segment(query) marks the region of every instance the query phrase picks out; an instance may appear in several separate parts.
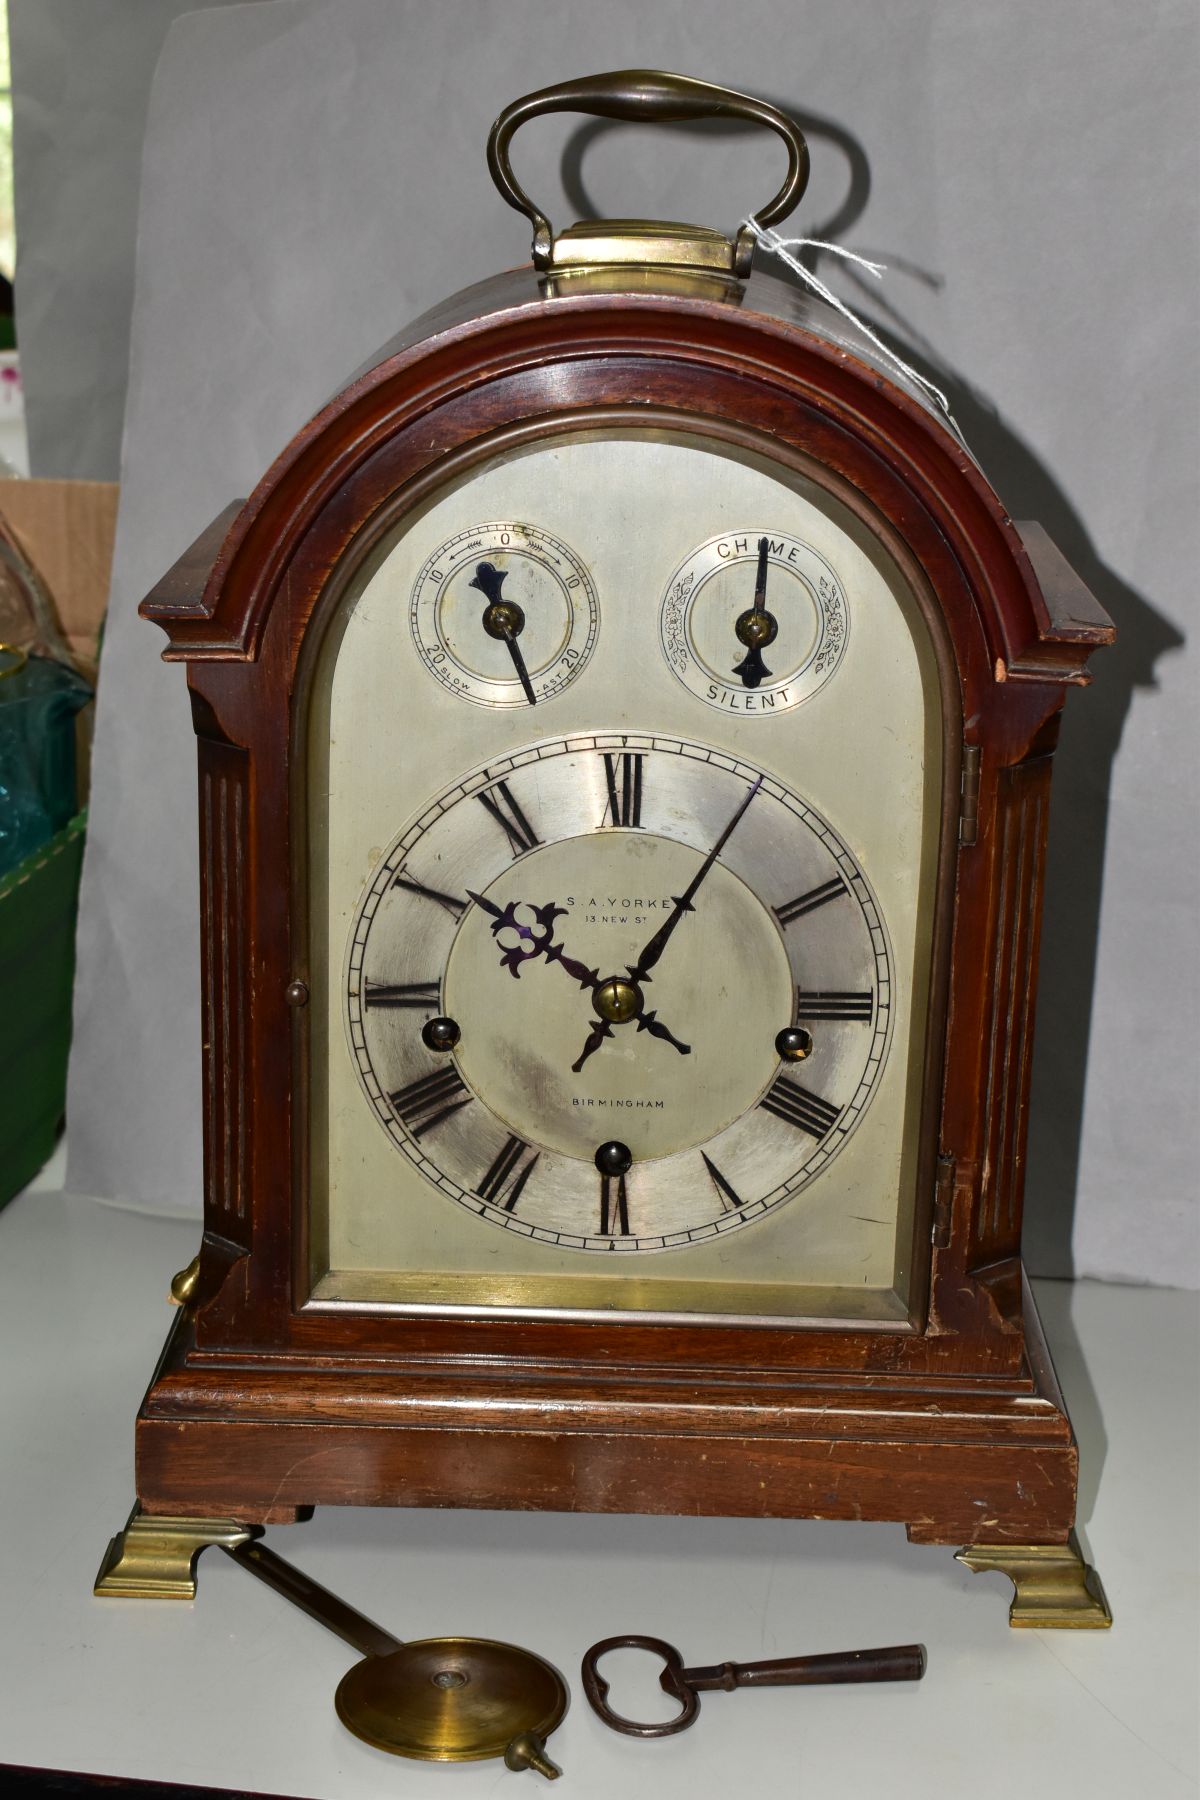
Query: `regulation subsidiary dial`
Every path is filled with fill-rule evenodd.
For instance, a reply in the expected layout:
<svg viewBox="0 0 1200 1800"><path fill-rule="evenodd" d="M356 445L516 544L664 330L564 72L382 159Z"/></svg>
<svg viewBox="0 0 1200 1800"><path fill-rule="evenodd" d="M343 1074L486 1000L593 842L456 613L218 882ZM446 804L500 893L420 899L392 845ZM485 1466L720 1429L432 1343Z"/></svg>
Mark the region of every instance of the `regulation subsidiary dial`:
<svg viewBox="0 0 1200 1800"><path fill-rule="evenodd" d="M578 554L560 539L527 522L504 520L478 524L444 541L424 563L413 587L409 615L417 650L426 667L451 692L478 705L496 708L541 705L563 692L581 673L594 649L599 625L597 595L588 569Z"/></svg>

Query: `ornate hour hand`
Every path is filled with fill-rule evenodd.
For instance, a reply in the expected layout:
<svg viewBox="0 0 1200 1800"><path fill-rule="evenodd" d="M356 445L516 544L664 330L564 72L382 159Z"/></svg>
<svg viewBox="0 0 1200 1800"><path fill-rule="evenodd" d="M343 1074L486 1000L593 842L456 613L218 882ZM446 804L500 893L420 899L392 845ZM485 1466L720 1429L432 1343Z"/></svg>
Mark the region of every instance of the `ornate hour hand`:
<svg viewBox="0 0 1200 1800"><path fill-rule="evenodd" d="M637 1030L671 1043L682 1055L691 1054L691 1046L676 1038L658 1018L655 1011L645 1011L642 991L635 983L614 976L598 985L593 993L593 1007L599 1017L592 1026L580 1055L572 1067L572 1072L579 1073L588 1059L612 1033L614 1025L636 1021Z"/></svg>
<svg viewBox="0 0 1200 1800"><path fill-rule="evenodd" d="M594 991L600 984L599 971L586 968L580 961L567 955L562 945L554 944L554 923L557 918L566 915L566 910L550 902L540 906L520 901L510 901L503 909L485 897L467 889L468 897L492 916L491 930L501 952L501 963L515 978L519 978L521 964L542 955L548 962L557 963L583 988ZM514 931L523 942L508 949L499 944L499 934L504 930ZM526 925L517 918L517 911L525 905L537 921L537 928Z"/></svg>
<svg viewBox="0 0 1200 1800"><path fill-rule="evenodd" d="M525 613L517 602L502 597L502 587L508 573L483 560L477 565L475 575L469 585L483 594L487 602L482 618L483 628L488 635L505 643L528 702L532 706L536 704L536 696L517 640L525 625Z"/></svg>
<svg viewBox="0 0 1200 1800"><path fill-rule="evenodd" d="M771 672L762 659L762 647L773 642L778 634L778 621L766 608L767 569L769 541L766 535L759 540L756 582L752 608L742 613L736 621L735 630L738 639L748 647L747 654L731 671L741 677L744 688L755 689Z"/></svg>
<svg viewBox="0 0 1200 1800"><path fill-rule="evenodd" d="M601 1017L592 1026L580 1055L571 1066L572 1072L579 1073L590 1056L597 1050L606 1039L612 1036L612 1023Z"/></svg>
<svg viewBox="0 0 1200 1800"><path fill-rule="evenodd" d="M514 900L501 907L486 897L467 889L468 897L492 917L491 931L498 944L501 964L517 979L523 963L543 955L548 963L558 963L581 988L591 992L593 1007L598 1016L579 1059L571 1067L578 1073L587 1059L612 1032L612 1025L636 1021L637 1030L671 1043L681 1054L690 1054L691 1047L680 1040L660 1021L655 1010L644 1011L640 988L618 976L602 979L596 969L590 969L554 941L554 922L567 911L551 902L541 905ZM501 931L513 931L521 941L507 948L498 942ZM525 925L517 916L522 906L532 913L536 925Z"/></svg>

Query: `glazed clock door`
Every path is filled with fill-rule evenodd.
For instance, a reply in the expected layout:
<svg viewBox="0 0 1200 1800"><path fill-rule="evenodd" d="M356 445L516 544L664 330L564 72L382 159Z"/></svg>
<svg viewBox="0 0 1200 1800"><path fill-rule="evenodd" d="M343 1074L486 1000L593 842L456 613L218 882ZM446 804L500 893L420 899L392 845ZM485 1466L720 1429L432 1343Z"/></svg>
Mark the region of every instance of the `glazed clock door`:
<svg viewBox="0 0 1200 1800"><path fill-rule="evenodd" d="M759 448L662 428L546 434L463 465L417 508L399 502L368 556L347 557L327 590L304 676L307 931L312 982L309 1184L312 1297L317 1304L860 1322L903 1327L922 1273L913 1253L942 778L942 711L932 646L917 600L869 526L823 486Z"/></svg>

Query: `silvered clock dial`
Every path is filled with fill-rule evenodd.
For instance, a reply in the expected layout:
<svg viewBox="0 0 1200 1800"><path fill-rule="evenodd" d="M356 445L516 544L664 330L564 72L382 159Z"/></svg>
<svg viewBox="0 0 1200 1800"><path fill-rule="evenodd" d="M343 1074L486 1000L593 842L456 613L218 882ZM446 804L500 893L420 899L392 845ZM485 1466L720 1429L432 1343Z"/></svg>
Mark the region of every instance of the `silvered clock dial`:
<svg viewBox="0 0 1200 1800"><path fill-rule="evenodd" d="M386 534L350 586L324 639L311 691L314 996L313 1233L321 1297L410 1301L485 1289L536 1307L602 1303L634 1310L896 1311L907 1274L935 839L926 799L939 768L928 643L906 583L852 516L813 483L755 451L729 450L684 431L581 430L479 459ZM664 653L664 617L682 581L690 674ZM546 658L574 634L586 648L551 693ZM487 633L510 598L522 616L513 642ZM724 699L707 694L708 671L721 667ZM427 654L440 631L446 661ZM513 648L535 691L531 706Z"/></svg>
<svg viewBox="0 0 1200 1800"><path fill-rule="evenodd" d="M598 734L534 744L469 773L438 796L383 856L355 917L346 964L346 1030L363 1089L392 1141L432 1184L483 1219L530 1237L578 1250L660 1250L697 1242L761 1219L818 1177L856 1129L884 1068L892 1011L892 975L884 921L865 875L829 822L778 778L702 743L640 734Z"/></svg>

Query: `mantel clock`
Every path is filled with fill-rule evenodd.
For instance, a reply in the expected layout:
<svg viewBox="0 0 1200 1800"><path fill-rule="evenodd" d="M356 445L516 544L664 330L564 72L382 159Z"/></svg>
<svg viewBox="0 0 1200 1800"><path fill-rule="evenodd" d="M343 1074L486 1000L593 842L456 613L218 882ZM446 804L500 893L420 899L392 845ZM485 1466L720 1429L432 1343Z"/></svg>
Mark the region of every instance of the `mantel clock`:
<svg viewBox="0 0 1200 1800"><path fill-rule="evenodd" d="M558 109L653 121L736 114L776 130L789 150L785 187L756 217L764 230L800 197L808 158L798 127L765 103L680 77L637 71L574 82L515 102L496 123L488 156L501 193L534 223L533 264L460 294L397 338L300 432L247 500L224 513L143 604L187 669L198 740L206 1176L204 1241L137 1425L137 1515L113 1555L135 1557L139 1532L188 1561L206 1532L293 1517L316 1503L445 1505L900 1520L917 1542L965 1544L964 1558L1014 1575L1019 1622L1100 1624L1104 1600L1073 1545L1077 1451L1022 1270L1019 1238L1051 760L1065 695L1112 627L1036 525L1014 526L949 423L869 339L792 285L749 271L756 235L633 221L581 224L556 236L513 177L508 142L523 120Z"/></svg>

